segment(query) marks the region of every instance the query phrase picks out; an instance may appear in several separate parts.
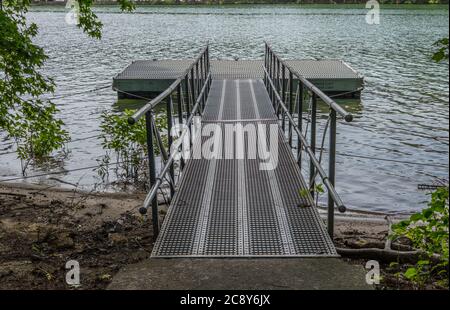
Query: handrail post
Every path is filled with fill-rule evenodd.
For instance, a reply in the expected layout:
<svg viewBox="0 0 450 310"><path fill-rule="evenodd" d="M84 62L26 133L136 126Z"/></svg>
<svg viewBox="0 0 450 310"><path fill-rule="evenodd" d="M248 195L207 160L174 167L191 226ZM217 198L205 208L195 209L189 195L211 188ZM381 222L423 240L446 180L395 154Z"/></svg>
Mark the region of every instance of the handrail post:
<svg viewBox="0 0 450 310"><path fill-rule="evenodd" d="M272 73L273 76L271 78L274 83L275 83L276 79L276 59L274 53L272 53L273 70ZM274 105L274 109L276 106L275 98L276 84L274 84L272 88L271 86L272 92L272 101ZM275 112L276 113L277 113L276 109Z"/></svg>
<svg viewBox="0 0 450 310"><path fill-rule="evenodd" d="M204 78L204 83L206 84L205 97L205 106L206 108L207 96L209 93L209 79L208 75L207 60L207 54L205 54L204 65L205 65Z"/></svg>
<svg viewBox="0 0 450 310"><path fill-rule="evenodd" d="M210 53L209 46L207 46L206 54L207 56L207 61L206 59L207 67L207 72L206 76L207 75L211 72L210 57ZM211 87L212 79L209 79L208 82L208 90Z"/></svg>
<svg viewBox="0 0 450 310"><path fill-rule="evenodd" d="M293 112L293 99L294 101L293 94L293 90L294 86L293 79L293 74L290 70L289 72L289 112L292 116ZM289 138L289 144L291 148L292 146L292 124L293 123L289 122L289 128L288 132Z"/></svg>
<svg viewBox="0 0 450 310"><path fill-rule="evenodd" d="M273 96L272 89L270 86L269 78L271 80L272 80L273 68L273 60L272 53L271 55L269 48L268 51L268 56L269 66L268 75L267 88L269 92L269 96L271 100L271 101L273 105Z"/></svg>
<svg viewBox="0 0 450 310"><path fill-rule="evenodd" d="M210 59L209 50L209 46L207 46L205 53L206 51L206 62L207 72L211 71L210 70Z"/></svg>
<svg viewBox="0 0 450 310"><path fill-rule="evenodd" d="M265 43L264 56L264 67L267 68L268 68L267 55L267 46ZM263 78L264 84L267 90L267 78L265 73L264 76L264 80Z"/></svg>
<svg viewBox="0 0 450 310"><path fill-rule="evenodd" d="M150 189L156 182L156 176L155 157L153 143L153 132L152 127L153 119L153 115L150 109L145 115L146 130L147 144L148 160L149 176L149 181ZM153 233L153 237L155 240L159 233L158 205L157 199L155 195L155 197L152 201L152 213Z"/></svg>
<svg viewBox="0 0 450 310"><path fill-rule="evenodd" d="M269 97L271 100L271 102L273 102L272 97L270 83L269 79L271 79L272 69L272 59L269 48L267 51L268 55L268 69L266 70L267 72L267 88L269 96Z"/></svg>
<svg viewBox="0 0 450 310"><path fill-rule="evenodd" d="M303 131L303 115L302 117L303 109L303 85L301 81L299 79L298 84L299 93L298 96L297 109L298 109L297 113L298 113L297 125L300 132L301 134ZM296 137L298 138L297 143L297 153L298 163L300 167L300 171L301 170L302 162L302 143L300 137Z"/></svg>
<svg viewBox="0 0 450 310"><path fill-rule="evenodd" d="M269 84L268 79L270 75L271 69L270 53L269 50L267 42L265 42L265 67L269 74L269 76L268 77L265 73L264 75L265 79L265 85L267 90L269 89L268 84ZM268 92L269 94L271 93L269 92Z"/></svg>
<svg viewBox="0 0 450 310"><path fill-rule="evenodd" d="M199 77L199 64L200 63L196 62L195 67L195 81L194 79L195 85L195 90L196 96L195 95L194 105L199 95L200 91L199 86L200 88Z"/></svg>
<svg viewBox="0 0 450 310"><path fill-rule="evenodd" d="M173 103L172 96L168 96L170 97L167 100L167 126L168 140L168 144L169 154L171 153L171 149L173 142L172 132L173 122L172 116L173 112ZM173 163L170 165L170 169L169 172L172 182L175 182L174 164ZM174 184L170 182L170 190L171 198L173 198L175 191Z"/></svg>
<svg viewBox="0 0 450 310"><path fill-rule="evenodd" d="M203 113L206 107L207 98L208 90L206 87L205 90L202 94L202 99L203 105L202 114L203 116ZM202 88L205 84L206 85L207 82L206 77L204 81Z"/></svg>
<svg viewBox="0 0 450 310"><path fill-rule="evenodd" d="M178 114L178 118L179 126L182 126L184 122L183 121L183 114L182 95L182 83L179 83L177 87L177 96ZM181 166L181 170L183 170L185 165L183 157L181 156L180 164Z"/></svg>
<svg viewBox="0 0 450 310"><path fill-rule="evenodd" d="M279 94L281 90L280 87L280 61L277 57L276 66L276 89Z"/></svg>
<svg viewBox="0 0 450 310"><path fill-rule="evenodd" d="M207 65L208 58L207 58L208 56L206 52L205 51L204 62L204 78L205 82L207 82L208 74L209 70L208 72L208 63Z"/></svg>
<svg viewBox="0 0 450 310"><path fill-rule="evenodd" d="M204 76L203 59L204 55L203 54L200 60L200 77L199 90L199 94L202 88L205 81ZM204 110L205 104L204 98L205 100L205 98L202 94L201 106L202 104L202 111Z"/></svg>
<svg viewBox="0 0 450 310"><path fill-rule="evenodd" d="M285 74L286 69L284 64L282 64L282 69L281 76L282 74L281 80L282 84L281 86L282 96L281 96L283 103L286 103L286 87ZM284 111L281 111L282 123L282 127L284 137L285 135L285 115Z"/></svg>
<svg viewBox="0 0 450 310"><path fill-rule="evenodd" d="M189 118L190 114L190 106L192 98L192 95L190 87L190 78L188 73L185 78L185 88L187 97L186 106L186 117Z"/></svg>
<svg viewBox="0 0 450 310"><path fill-rule="evenodd" d="M203 57L202 63L203 67L203 78L204 82L206 82L207 72L207 63L206 63L207 61L206 50L205 53Z"/></svg>
<svg viewBox="0 0 450 310"><path fill-rule="evenodd" d="M203 55L198 59L196 67L197 66L198 67L197 78L198 82L197 89L201 89L200 88L202 84L202 61ZM200 91L198 91L198 94L200 94Z"/></svg>
<svg viewBox="0 0 450 310"><path fill-rule="evenodd" d="M190 88L192 100L190 103L191 103L193 107L196 101L195 83L194 67L192 67L190 74Z"/></svg>
<svg viewBox="0 0 450 310"><path fill-rule="evenodd" d="M329 181L334 189L335 185L335 175L336 153L336 137L337 133L336 122L336 112L334 109L330 109L330 126L329 149L329 166L328 177ZM329 235L333 240L334 234L334 212L335 202L329 191L328 196L328 224L327 226Z"/></svg>
<svg viewBox="0 0 450 310"><path fill-rule="evenodd" d="M208 83L207 79L208 77L208 72L206 66L206 54L204 54L203 57L203 73L202 80L203 80L202 87L201 86L200 88L200 92L202 88L206 83ZM204 105L206 105L206 95L205 98L203 100Z"/></svg>
<svg viewBox="0 0 450 310"><path fill-rule="evenodd" d="M270 50L267 46L267 53L268 69L267 67L268 72L267 83L267 89L269 89L270 84L268 80L270 77L271 79L272 69L272 59L270 51ZM271 94L271 92L268 93Z"/></svg>
<svg viewBox="0 0 450 310"><path fill-rule="evenodd" d="M194 81L194 68L192 68L191 73L191 82L190 84L192 100L192 107L196 106L195 105L196 100L195 93L195 89L193 79ZM189 130L189 140L190 150L192 146L192 130L191 123L187 123L186 125L188 126ZM189 110L187 117L187 119L189 119L191 115L191 111Z"/></svg>
<svg viewBox="0 0 450 310"><path fill-rule="evenodd" d="M311 125L310 142L310 146L312 150L312 151L315 155L316 147L316 132L317 110L317 98L315 93L312 94L311 116ZM314 199L315 192L314 194L315 178L315 169L313 161L311 159L310 164L310 187L311 195Z"/></svg>

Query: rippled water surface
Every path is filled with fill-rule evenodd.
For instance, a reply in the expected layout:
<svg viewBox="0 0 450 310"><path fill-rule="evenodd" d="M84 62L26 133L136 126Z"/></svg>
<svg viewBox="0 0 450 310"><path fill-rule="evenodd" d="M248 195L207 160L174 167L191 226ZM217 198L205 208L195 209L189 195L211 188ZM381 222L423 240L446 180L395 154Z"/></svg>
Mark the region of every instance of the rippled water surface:
<svg viewBox="0 0 450 310"><path fill-rule="evenodd" d="M51 167L50 171L70 170L97 164L96 159L104 153L97 139L75 140L99 134L99 117L102 111L115 109L116 94L109 88L87 93L73 94L109 85L112 78L133 60L159 58L191 58L208 39L211 44L212 58L226 58L257 59L263 57L263 40L269 40L285 58L342 58L364 76L366 85L360 101L343 101L344 106L357 116L352 124L338 123L337 187L345 202L354 209L400 213L415 211L424 206L427 196L416 188L419 183L430 183L437 177L446 178L448 174L449 124L449 111L448 64L436 64L430 61L430 47L437 39L448 35L449 10L381 9L381 25L366 25L364 9L315 8L272 6L239 7L140 7L135 14L120 14L116 8L97 7L98 15L104 24L102 41L90 39L77 28L67 25L64 18L67 11L62 7L35 7L28 17L41 27L37 43L44 47L50 58L45 68L45 73L55 78L57 85L56 102L73 140L69 145L71 152L66 160ZM4 180L20 176L20 164L13 153L0 156L0 177ZM81 170L65 174L51 176L88 187L98 181L95 173L90 170ZM392 162L349 156L357 155L411 162L420 164ZM34 183L56 183L46 177L26 179ZM9 141L1 141L0 153L11 151ZM28 175L44 173L45 167L29 169Z"/></svg>

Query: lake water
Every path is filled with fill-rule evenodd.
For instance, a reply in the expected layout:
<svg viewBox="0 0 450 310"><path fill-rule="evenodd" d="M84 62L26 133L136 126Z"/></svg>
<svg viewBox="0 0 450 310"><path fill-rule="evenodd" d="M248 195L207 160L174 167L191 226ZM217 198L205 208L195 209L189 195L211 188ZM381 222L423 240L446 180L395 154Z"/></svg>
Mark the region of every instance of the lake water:
<svg viewBox="0 0 450 310"><path fill-rule="evenodd" d="M102 111L115 109L116 94L109 88L87 93L74 94L110 85L112 78L133 60L159 58L191 58L208 39L212 58L224 58L258 59L263 57L263 40L269 40L284 58L342 58L364 76L366 85L360 101L343 101L343 105L356 116L352 124L338 123L337 189L350 209L396 213L408 213L421 209L428 198L425 193L416 189L419 183L431 184L435 178L448 178L449 126L449 102L448 64L435 64L430 59L432 43L448 34L449 9L382 9L380 25L368 25L365 21L366 9L313 8L292 6L174 7L140 7L135 14L121 14L115 7L100 7L96 9L104 25L102 40L90 39L78 29L65 23L65 7L34 7L28 18L39 25L40 33L35 42L45 49L50 58L44 69L45 73L55 78L57 85L56 96L65 96L54 100L74 141L69 144L70 154L66 160L49 166L29 169L28 176L50 171L62 171L97 165L96 159L104 153L98 140L90 137L99 134L99 117ZM20 165L14 154L3 154L10 152L11 142L2 140L0 146L0 176L2 180L20 177ZM98 180L95 173L88 169L51 176L89 188ZM61 184L47 176L24 180L33 183ZM360 158L353 155L417 163L403 163Z"/></svg>

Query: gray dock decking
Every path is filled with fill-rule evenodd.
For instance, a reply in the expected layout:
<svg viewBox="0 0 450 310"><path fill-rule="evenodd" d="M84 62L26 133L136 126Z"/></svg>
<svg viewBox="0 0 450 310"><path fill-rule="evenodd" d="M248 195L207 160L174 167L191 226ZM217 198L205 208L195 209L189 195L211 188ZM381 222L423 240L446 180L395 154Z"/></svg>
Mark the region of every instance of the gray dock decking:
<svg viewBox="0 0 450 310"><path fill-rule="evenodd" d="M193 60L141 60L135 61L126 68L113 79L113 88L138 95L144 95L148 97L154 97L166 89L170 84L184 73ZM288 60L287 63L295 70L302 75L327 94L338 94L348 92L354 92L353 96L358 97L360 92L364 85L363 77L359 74L346 63L340 60L334 59L313 60L309 59L302 60ZM213 79L263 79L263 60L211 60L211 73ZM128 95L119 93L119 98L126 98Z"/></svg>

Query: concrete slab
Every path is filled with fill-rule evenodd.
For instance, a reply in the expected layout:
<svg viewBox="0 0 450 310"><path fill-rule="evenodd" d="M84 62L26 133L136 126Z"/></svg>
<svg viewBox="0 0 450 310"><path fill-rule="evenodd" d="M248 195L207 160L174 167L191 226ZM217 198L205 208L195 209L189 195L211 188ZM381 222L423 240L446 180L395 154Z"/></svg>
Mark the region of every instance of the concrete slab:
<svg viewBox="0 0 450 310"><path fill-rule="evenodd" d="M251 259L161 259L152 258L136 264L124 267L113 279L108 289L129 290L285 290L329 290L333 289L344 290L356 290L373 289L365 281L366 272L362 266L351 265L338 258L295 258Z"/></svg>

